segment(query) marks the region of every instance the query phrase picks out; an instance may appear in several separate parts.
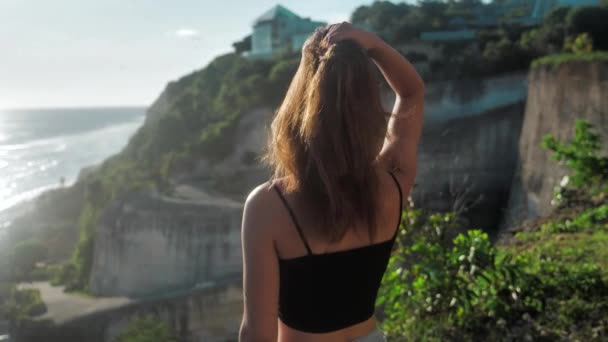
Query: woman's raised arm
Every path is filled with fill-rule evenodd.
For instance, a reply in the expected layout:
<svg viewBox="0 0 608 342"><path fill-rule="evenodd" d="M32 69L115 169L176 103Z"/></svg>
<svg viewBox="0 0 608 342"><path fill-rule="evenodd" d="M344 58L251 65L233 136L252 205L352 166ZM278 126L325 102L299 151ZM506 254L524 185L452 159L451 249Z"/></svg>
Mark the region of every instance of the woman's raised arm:
<svg viewBox="0 0 608 342"><path fill-rule="evenodd" d="M373 33L358 29L347 23L333 25L326 37L330 43L345 39L355 40L367 50L370 57L378 67L395 94L395 101L388 125L387 136L378 159L389 168L396 170L401 182L404 192L408 194L413 184L416 173L416 163L417 147L420 137L422 128L424 105L424 82L415 69L401 54Z"/></svg>

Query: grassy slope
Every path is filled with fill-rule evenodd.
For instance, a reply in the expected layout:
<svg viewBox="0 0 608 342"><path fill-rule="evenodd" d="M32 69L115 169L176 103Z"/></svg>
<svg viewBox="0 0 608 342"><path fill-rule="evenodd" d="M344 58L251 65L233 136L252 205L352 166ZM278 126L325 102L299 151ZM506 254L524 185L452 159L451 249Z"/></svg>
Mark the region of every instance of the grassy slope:
<svg viewBox="0 0 608 342"><path fill-rule="evenodd" d="M594 341L598 341L608 338L608 218L604 215L599 219L590 221L571 232L562 232L549 229L550 222L527 231L518 233L514 239L498 248L512 255L527 259L527 272L537 275L550 290L546 291L544 311L534 318L540 331L553 339L566 340L588 339ZM557 222L562 224L567 221L571 222L585 216L584 212L565 219L561 217ZM607 205L598 205L587 208L586 212L606 211ZM553 216L560 216L558 211Z"/></svg>
<svg viewBox="0 0 608 342"><path fill-rule="evenodd" d="M564 63L573 62L608 62L608 52L604 51L595 52L583 54L565 53L546 56L533 61L532 68L543 66L558 66Z"/></svg>

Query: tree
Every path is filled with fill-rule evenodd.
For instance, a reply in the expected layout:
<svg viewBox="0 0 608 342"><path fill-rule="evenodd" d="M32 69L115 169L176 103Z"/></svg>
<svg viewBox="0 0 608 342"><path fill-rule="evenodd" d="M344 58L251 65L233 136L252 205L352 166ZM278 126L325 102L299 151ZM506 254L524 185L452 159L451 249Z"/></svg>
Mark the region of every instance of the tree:
<svg viewBox="0 0 608 342"><path fill-rule="evenodd" d="M581 6L570 11L566 19L567 29L567 35L576 36L582 33L588 33L590 36L596 50L608 50L608 8L596 6Z"/></svg>
<svg viewBox="0 0 608 342"><path fill-rule="evenodd" d="M582 33L575 37L575 38L571 36L566 39L564 47L564 50L580 55L590 53L593 51L593 43L588 33Z"/></svg>
<svg viewBox="0 0 608 342"><path fill-rule="evenodd" d="M396 45L401 45L406 43L412 39L418 38L421 32L432 30L440 30L446 27L450 18L447 11L450 6L454 6L466 9L471 9L479 3L477 0L467 0L449 4L444 1L436 0L422 0L416 5L410 5L403 2L399 3L395 3L388 1L376 1L372 4L368 6L360 6L354 11L351 17L351 21L355 25L373 31L391 44Z"/></svg>
<svg viewBox="0 0 608 342"><path fill-rule="evenodd" d="M289 84L294 76L299 64L299 58L290 58L278 61L272 68L270 71L269 76L270 85L269 94L273 103L279 103L284 96Z"/></svg>
<svg viewBox="0 0 608 342"><path fill-rule="evenodd" d="M517 43L512 41L504 36L501 40L487 43L483 52L483 56L486 63L486 66L491 74L517 70L523 70L528 67L532 59L530 55L524 50L520 48Z"/></svg>
<svg viewBox="0 0 608 342"><path fill-rule="evenodd" d="M365 29L375 32L384 39L395 44L396 34L402 24L401 20L409 13L413 6L403 3L396 4L389 1L377 1L368 6L360 6L351 14L351 22L355 25Z"/></svg>
<svg viewBox="0 0 608 342"><path fill-rule="evenodd" d="M235 49L235 53L240 54L246 51L250 51L252 47L252 39L251 35L248 35L241 40L233 43L232 45Z"/></svg>
<svg viewBox="0 0 608 342"><path fill-rule="evenodd" d="M547 135L543 138L542 147L553 152L553 159L565 164L573 171L570 177L571 183L576 187L581 187L589 185L595 185L599 183L608 181L608 158L601 155L601 151L602 145L600 135L593 130L593 126L586 120L580 119L576 121L573 140L564 144L551 135Z"/></svg>
<svg viewBox="0 0 608 342"><path fill-rule="evenodd" d="M423 27L424 30L428 30L432 29L436 30L444 28L447 24L448 18L446 14L448 8L448 4L442 1L434 0L422 0L419 4L419 8L426 23Z"/></svg>
<svg viewBox="0 0 608 342"><path fill-rule="evenodd" d="M540 27L529 31L522 34L518 45L532 56L537 57L558 52L562 49L566 35L567 28L565 22L567 17L571 11L571 7L566 6L562 6L553 10L545 19Z"/></svg>
<svg viewBox="0 0 608 342"><path fill-rule="evenodd" d="M457 1L450 1L447 6L445 11L446 15L453 17L461 17L468 20L472 20L475 19L477 10L483 5L482 1L478 0L461 0Z"/></svg>

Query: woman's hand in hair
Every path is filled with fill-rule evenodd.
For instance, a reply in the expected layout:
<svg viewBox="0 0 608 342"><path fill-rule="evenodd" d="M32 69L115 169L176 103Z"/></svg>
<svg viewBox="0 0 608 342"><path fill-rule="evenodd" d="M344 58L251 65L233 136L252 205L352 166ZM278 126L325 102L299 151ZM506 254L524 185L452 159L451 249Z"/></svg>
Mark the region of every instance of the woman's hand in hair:
<svg viewBox="0 0 608 342"><path fill-rule="evenodd" d="M330 44L334 44L342 40L353 40L362 46L364 49L369 50L373 49L381 41L379 37L373 33L358 28L347 22L341 22L343 23L332 24L325 38Z"/></svg>

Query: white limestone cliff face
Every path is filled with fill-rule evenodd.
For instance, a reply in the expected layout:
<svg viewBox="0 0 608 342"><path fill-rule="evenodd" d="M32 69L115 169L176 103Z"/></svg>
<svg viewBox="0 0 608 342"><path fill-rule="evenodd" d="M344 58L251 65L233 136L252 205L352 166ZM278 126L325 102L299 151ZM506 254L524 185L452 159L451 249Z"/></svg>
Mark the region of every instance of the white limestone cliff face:
<svg viewBox="0 0 608 342"><path fill-rule="evenodd" d="M529 89L518 154L519 163L518 171L513 181L512 193L506 225L517 223L523 220L548 215L552 209L550 204L555 187L568 172L567 168L551 159L551 153L541 148L542 137L550 133L562 142L573 138L575 121L580 118L589 120L604 139L604 153L608 153L608 144L606 140L608 136L608 63L596 62L570 62L556 67L543 66L533 69L529 75Z"/></svg>
<svg viewBox="0 0 608 342"><path fill-rule="evenodd" d="M461 211L469 221L468 227L492 230L498 226L509 197L510 185L516 167L517 153L517 144L522 123L523 103L498 108L480 115L429 125L424 128L418 155L418 166L416 182L412 196L416 206L435 211Z"/></svg>
<svg viewBox="0 0 608 342"><path fill-rule="evenodd" d="M204 283L239 275L241 271L241 260L240 235L241 204L228 200L199 198L195 199L164 198L148 194L134 194L113 205L105 211L96 231L93 262L89 286L91 293L98 296L120 296L137 297L157 295L170 291L189 289Z"/></svg>

